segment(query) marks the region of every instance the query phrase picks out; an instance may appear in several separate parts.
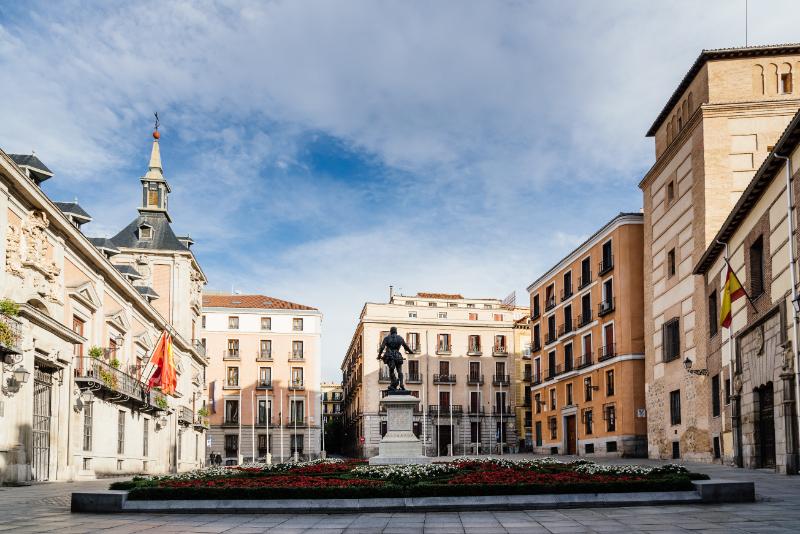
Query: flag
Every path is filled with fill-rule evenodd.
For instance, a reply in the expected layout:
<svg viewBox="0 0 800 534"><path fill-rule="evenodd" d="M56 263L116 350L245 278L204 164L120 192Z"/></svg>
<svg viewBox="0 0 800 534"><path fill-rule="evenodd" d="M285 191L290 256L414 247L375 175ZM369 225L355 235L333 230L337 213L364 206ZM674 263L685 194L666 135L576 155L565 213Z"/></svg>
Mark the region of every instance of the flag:
<svg viewBox="0 0 800 534"><path fill-rule="evenodd" d="M151 357L151 362L155 367L153 374L148 383L149 388L158 387L165 394L175 394L176 378L171 336L165 331L159 339L159 341Z"/></svg>
<svg viewBox="0 0 800 534"><path fill-rule="evenodd" d="M746 295L745 291L732 269L728 264L726 280L724 287L722 299L721 313L720 318L721 326L725 328L730 328L732 317L732 302Z"/></svg>

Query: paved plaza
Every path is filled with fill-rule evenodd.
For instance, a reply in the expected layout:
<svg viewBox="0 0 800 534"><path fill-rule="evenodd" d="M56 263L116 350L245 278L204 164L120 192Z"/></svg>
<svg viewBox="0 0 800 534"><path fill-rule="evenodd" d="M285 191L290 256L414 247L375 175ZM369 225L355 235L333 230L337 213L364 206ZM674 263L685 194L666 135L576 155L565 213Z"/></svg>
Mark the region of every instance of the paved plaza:
<svg viewBox="0 0 800 534"><path fill-rule="evenodd" d="M426 533L549 533L604 532L619 534L636 532L663 533L671 532L734 533L746 532L757 533L800 532L800 477L787 477L764 471L742 470L715 465L687 464L690 469L718 478L755 481L758 502L750 504L708 505L683 505L659 507L601 508L544 511L435 513L416 514L400 513L286 515L245 514L171 515L122 514L110 515L73 514L69 512L70 492L78 490L107 489L109 480L72 483L54 483L15 488L0 487L0 532L56 532L60 534L89 532L132 533L156 529L160 532L235 533L374 533L378 532L403 534ZM658 463L642 460L635 463Z"/></svg>

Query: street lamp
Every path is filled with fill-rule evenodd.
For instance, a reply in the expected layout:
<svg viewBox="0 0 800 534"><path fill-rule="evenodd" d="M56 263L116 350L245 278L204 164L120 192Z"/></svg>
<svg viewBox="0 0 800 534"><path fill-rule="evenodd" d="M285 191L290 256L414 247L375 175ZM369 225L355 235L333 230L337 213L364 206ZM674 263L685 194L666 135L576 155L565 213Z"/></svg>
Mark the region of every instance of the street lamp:
<svg viewBox="0 0 800 534"><path fill-rule="evenodd" d="M695 375L702 376L708 376L708 369L702 369L696 370L692 369L693 361L687 356L683 363L688 373Z"/></svg>
<svg viewBox="0 0 800 534"><path fill-rule="evenodd" d="M795 293L792 302L794 308L795 314L800 314L800 294Z"/></svg>

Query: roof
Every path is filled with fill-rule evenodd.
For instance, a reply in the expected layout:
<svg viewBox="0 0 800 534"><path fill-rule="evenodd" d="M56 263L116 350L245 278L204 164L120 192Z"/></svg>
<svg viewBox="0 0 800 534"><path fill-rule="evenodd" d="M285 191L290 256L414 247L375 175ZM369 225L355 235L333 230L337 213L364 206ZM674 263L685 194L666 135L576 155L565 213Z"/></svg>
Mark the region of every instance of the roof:
<svg viewBox="0 0 800 534"><path fill-rule="evenodd" d="M110 240L118 247L138 249L167 250L187 251L189 250L177 237L173 231L165 214L161 213L142 213ZM143 225L150 225L153 230L153 238L149 240L139 240L138 235L138 228Z"/></svg>
<svg viewBox="0 0 800 534"><path fill-rule="evenodd" d="M203 295L203 307L216 308L239 308L262 309L281 309L304 310L317 310L317 308L312 307L263 295Z"/></svg>
<svg viewBox="0 0 800 534"><path fill-rule="evenodd" d="M89 241L97 248L101 250L106 251L112 254L117 254L121 251L116 247L112 241L107 238L103 237L88 237Z"/></svg>
<svg viewBox="0 0 800 534"><path fill-rule="evenodd" d="M115 264L114 266L120 273L129 277L133 279L141 279L142 276L133 266L125 264Z"/></svg>
<svg viewBox="0 0 800 534"><path fill-rule="evenodd" d="M419 292L416 295L416 297L423 298L444 299L455 300L464 299L463 295L457 294L435 293Z"/></svg>
<svg viewBox="0 0 800 534"><path fill-rule="evenodd" d="M145 297L155 299L160 296L151 288L147 286L134 286L139 293Z"/></svg>
<svg viewBox="0 0 800 534"><path fill-rule="evenodd" d="M759 200L764 191L784 167L786 162L775 155L788 156L800 145L800 112L797 112L775 145L773 150L762 164L728 216L709 247L705 251L694 270L694 274L705 274L724 249L724 243L727 243Z"/></svg>
<svg viewBox="0 0 800 534"><path fill-rule="evenodd" d="M529 292L537 285L557 273L560 269L568 260L572 261L571 257L585 248L590 243L607 232L611 228L616 224L623 219L638 218L637 224L643 224L644 218L643 213L635 212L621 212L613 218L591 236L556 263L555 265L538 278L526 288ZM634 221L628 221L629 224Z"/></svg>
<svg viewBox="0 0 800 534"><path fill-rule="evenodd" d="M19 167L27 167L31 172L37 184L38 184L54 176L54 173L34 154L31 155L9 154L8 155Z"/></svg>
<svg viewBox="0 0 800 534"><path fill-rule="evenodd" d="M68 214L78 218L81 218L90 221L92 217L82 208L81 208L77 202L53 202L64 214Z"/></svg>
<svg viewBox="0 0 800 534"><path fill-rule="evenodd" d="M646 134L647 137L652 137L670 113L697 74L707 61L767 56L771 56L800 53L800 44L782 44L776 45L714 49L702 51L683 78Z"/></svg>

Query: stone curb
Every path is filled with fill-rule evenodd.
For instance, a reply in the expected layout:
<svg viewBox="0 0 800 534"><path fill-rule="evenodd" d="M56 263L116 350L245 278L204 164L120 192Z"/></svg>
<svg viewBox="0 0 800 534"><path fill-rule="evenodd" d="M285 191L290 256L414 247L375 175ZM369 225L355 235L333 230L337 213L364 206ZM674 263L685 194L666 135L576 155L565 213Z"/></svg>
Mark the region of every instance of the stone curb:
<svg viewBox="0 0 800 534"><path fill-rule="evenodd" d="M127 491L77 492L72 494L71 512L94 513L266 513L342 513L365 512L408 512L514 510L533 510L597 507L655 506L661 505L740 502L751 502L755 500L754 483L716 480L695 482L695 491L580 494L509 495L491 496L352 499L209 500L178 500L144 501L127 500Z"/></svg>

